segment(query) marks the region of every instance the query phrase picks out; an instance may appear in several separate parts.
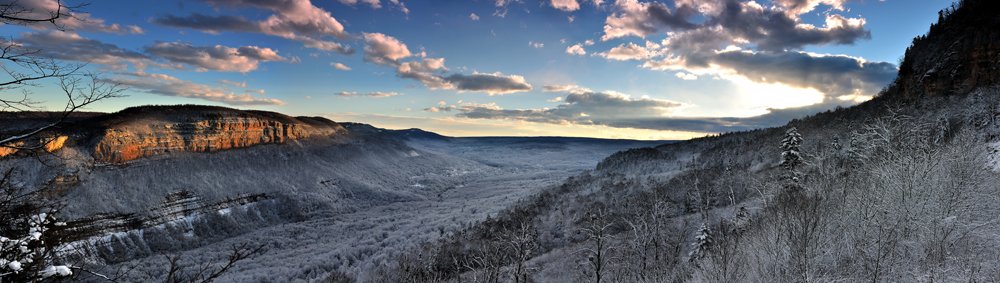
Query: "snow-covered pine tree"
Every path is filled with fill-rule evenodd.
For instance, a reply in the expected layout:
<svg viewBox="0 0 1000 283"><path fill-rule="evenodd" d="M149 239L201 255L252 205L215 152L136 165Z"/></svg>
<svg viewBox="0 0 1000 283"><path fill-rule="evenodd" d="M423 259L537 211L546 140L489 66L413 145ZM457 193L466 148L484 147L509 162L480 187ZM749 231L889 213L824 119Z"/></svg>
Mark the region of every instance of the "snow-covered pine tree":
<svg viewBox="0 0 1000 283"><path fill-rule="evenodd" d="M800 149L803 139L801 135L794 126L786 130L785 137L781 140L782 156L783 159L781 165L788 170L796 170L798 166L803 163Z"/></svg>
<svg viewBox="0 0 1000 283"><path fill-rule="evenodd" d="M799 183L801 177L798 169L804 162L801 153L801 146L803 139L801 135L794 126L786 130L785 137L781 140L782 158L781 166L786 171L788 182L785 187L797 189L800 188Z"/></svg>
<svg viewBox="0 0 1000 283"><path fill-rule="evenodd" d="M689 255L689 260L693 262L703 257L710 247L713 241L711 234L711 230L708 226L707 223L703 223L699 229L695 237L695 242L693 243L693 247Z"/></svg>

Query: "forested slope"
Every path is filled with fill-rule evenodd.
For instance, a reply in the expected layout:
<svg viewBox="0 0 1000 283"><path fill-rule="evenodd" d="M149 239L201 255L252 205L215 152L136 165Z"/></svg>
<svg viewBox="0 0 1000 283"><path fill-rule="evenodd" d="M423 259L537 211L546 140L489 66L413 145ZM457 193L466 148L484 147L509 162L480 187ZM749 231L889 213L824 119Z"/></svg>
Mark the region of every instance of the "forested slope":
<svg viewBox="0 0 1000 283"><path fill-rule="evenodd" d="M998 22L996 1L965 0L943 11L939 21L906 52L898 79L873 100L849 108L839 109L797 119L782 127L726 134L648 148L619 152L605 159L594 170L567 180L562 186L541 193L481 223L446 236L403 257L383 271L385 282L469 281L614 282L766 282L845 281L849 282L980 281L1000 276L1000 225L994 216L1000 211L998 175L992 165L1000 122L1000 91L997 87Z"/></svg>

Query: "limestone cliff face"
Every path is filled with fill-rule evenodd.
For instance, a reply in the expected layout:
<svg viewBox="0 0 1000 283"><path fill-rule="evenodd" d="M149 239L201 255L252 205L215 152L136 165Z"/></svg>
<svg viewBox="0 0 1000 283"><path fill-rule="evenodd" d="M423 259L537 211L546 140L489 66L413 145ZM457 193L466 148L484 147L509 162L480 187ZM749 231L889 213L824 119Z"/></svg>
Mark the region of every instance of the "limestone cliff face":
<svg viewBox="0 0 1000 283"><path fill-rule="evenodd" d="M27 151L32 152L39 151L54 152L63 148L69 137L62 135L55 135L57 136L45 137L36 139L32 139L32 143L18 142L13 143L8 147L0 147L0 158L17 154L25 148L34 149Z"/></svg>
<svg viewBox="0 0 1000 283"><path fill-rule="evenodd" d="M122 163L142 158L174 152L211 152L223 150L243 148L265 144L278 144L310 138L328 138L343 134L347 131L337 123L322 118L302 117L291 117L269 112L244 111L212 107L182 106L184 107L142 107L112 114L100 123L104 126L94 134L96 141L93 147L93 156L95 161L103 163Z"/></svg>

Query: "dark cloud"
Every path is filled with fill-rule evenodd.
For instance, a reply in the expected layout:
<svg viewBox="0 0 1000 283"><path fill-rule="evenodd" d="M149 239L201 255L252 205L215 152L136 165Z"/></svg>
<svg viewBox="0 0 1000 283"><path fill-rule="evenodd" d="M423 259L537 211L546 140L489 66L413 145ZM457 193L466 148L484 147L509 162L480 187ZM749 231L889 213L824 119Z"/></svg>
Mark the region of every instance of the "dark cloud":
<svg viewBox="0 0 1000 283"><path fill-rule="evenodd" d="M505 94L526 91L530 91L533 87L526 82L522 76L514 75L506 75L498 72L496 73L475 73L467 75L463 74L453 74L443 78L456 89L462 91L477 91L484 92L491 95Z"/></svg>
<svg viewBox="0 0 1000 283"><path fill-rule="evenodd" d="M658 2L641 2L637 0L619 0L614 3L617 11L608 16L604 28L604 34L602 39L607 40L628 36L636 36L643 37L672 29L687 29L697 27L692 23L688 22L688 18L696 13L689 6L680 6L673 13L665 4Z"/></svg>
<svg viewBox="0 0 1000 283"><path fill-rule="evenodd" d="M346 5L353 6L358 4L363 3L368 5L374 9L378 9L382 8L382 4L380 0L339 0L339 2ZM405 14L409 14L409 10L401 0L388 0L389 3L396 7Z"/></svg>
<svg viewBox="0 0 1000 283"><path fill-rule="evenodd" d="M365 60L379 65L394 66L398 77L417 80L430 89L449 89L461 91L472 91L483 92L492 96L532 90L532 86L521 76L515 75L506 75L498 72L492 73L452 74L446 75L445 58L428 58L424 52L413 54L404 43L394 37L379 33L364 33L365 42L364 53ZM419 60L404 60L415 57Z"/></svg>
<svg viewBox="0 0 1000 283"><path fill-rule="evenodd" d="M856 58L845 56L819 56L801 52L766 52L730 51L716 54L710 59L712 63L732 69L736 73L756 82L781 82L789 85L806 88L814 88L828 95L838 96L859 93L871 96L893 80L897 73L896 65L885 62L869 62Z"/></svg>
<svg viewBox="0 0 1000 283"><path fill-rule="evenodd" d="M788 49L797 49L807 45L830 44L853 44L856 40L870 38L870 32L864 29L864 19L850 19L834 14L827 15L825 27L817 27L803 24L799 19L791 16L785 11L763 7L759 5L730 0L725 5L721 13L707 22L707 26L719 25L734 36L748 40L763 50L778 51Z"/></svg>
<svg viewBox="0 0 1000 283"><path fill-rule="evenodd" d="M670 101L648 98L633 98L627 95L613 92L596 92L577 87L573 88L566 88L562 86L555 86L545 89L562 89L574 91L566 96L563 103L554 108L536 109L503 109L494 105L442 105L427 109L433 112L442 112L457 111L456 116L477 119L504 119L557 124L594 124L609 125L615 121L639 119L646 117L661 117L670 113L682 104Z"/></svg>
<svg viewBox="0 0 1000 283"><path fill-rule="evenodd" d="M224 31L255 32L260 31L258 25L241 17L231 16L211 16L197 13L186 16L181 16L169 15L152 19L152 22L160 25L201 30L214 33Z"/></svg>
<svg viewBox="0 0 1000 283"><path fill-rule="evenodd" d="M443 58L424 58L419 61L413 61L400 63L396 70L398 77L412 79L419 81L427 87L431 89L452 89L455 87L449 83L440 74L446 70Z"/></svg>
<svg viewBox="0 0 1000 283"><path fill-rule="evenodd" d="M799 15L811 11L822 2L840 8L841 0L791 0L779 1L775 7L765 7L753 1L729 0L696 1L688 0L676 2L674 12L661 2L641 2L637 0L620 0L615 2L616 11L607 17L602 39L606 40L629 36L645 37L649 35L669 32L683 32L691 30L705 30L696 34L702 36L694 42L707 42L713 44L741 44L737 39L748 41L762 50L778 51L788 49L797 49L807 45L830 44L850 44L860 39L870 38L870 32L864 28L864 19L847 18L836 14L828 14L823 27L818 27L801 21ZM705 18L697 24L688 20L694 17ZM696 50L679 50L675 49L675 53L689 53ZM716 38L705 38L710 35Z"/></svg>
<svg viewBox="0 0 1000 283"><path fill-rule="evenodd" d="M287 61L274 50L253 46L245 46L236 48L219 45L211 46L194 46L187 43L175 42L159 42L144 48L149 54L163 58L175 63L181 63L193 66L200 71L208 70L246 73L257 69L261 61Z"/></svg>
<svg viewBox="0 0 1000 283"><path fill-rule="evenodd" d="M271 15L262 21L252 21L237 17L227 16L208 16L200 14L194 14L187 16L169 16L153 19L153 23L200 30L208 32L233 31L242 32L255 32L302 42L306 47L328 51L333 51L345 54L353 53L352 49L337 42L329 40L329 38L346 39L348 35L343 25L328 12L314 5L309 0L202 0L215 7L232 7L239 8L248 7L272 11Z"/></svg>
<svg viewBox="0 0 1000 283"><path fill-rule="evenodd" d="M614 127L661 130L689 131L693 132L720 133L740 131L780 126L788 123L789 121L835 108L839 106L846 106L844 102L831 101L808 106L780 109L770 109L769 113L757 116L747 117L667 117L657 118L653 117L634 119L624 119L609 121L603 125Z"/></svg>
<svg viewBox="0 0 1000 283"><path fill-rule="evenodd" d="M40 50L38 55L56 59L101 64L117 69L125 68L130 63L137 66L143 66L155 64L147 55L118 47L118 46L83 37L75 33L52 30L44 32L26 33L14 41L29 50Z"/></svg>

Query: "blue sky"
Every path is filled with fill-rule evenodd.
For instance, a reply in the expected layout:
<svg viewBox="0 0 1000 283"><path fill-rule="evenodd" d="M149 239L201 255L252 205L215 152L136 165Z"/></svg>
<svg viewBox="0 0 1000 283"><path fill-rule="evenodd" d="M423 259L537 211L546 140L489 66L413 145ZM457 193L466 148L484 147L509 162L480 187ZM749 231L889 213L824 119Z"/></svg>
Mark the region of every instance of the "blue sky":
<svg viewBox="0 0 1000 283"><path fill-rule="evenodd" d="M897 61L913 37L924 32L950 0L762 0L757 2L740 0L521 0L437 1L369 0L291 0L93 1L61 24L62 32L47 24L0 27L6 35L48 57L69 62L87 62L88 68L129 87L128 97L102 102L88 110L113 112L129 106L152 104L206 104L276 111L292 115L324 116L339 121L357 121L390 128L417 127L450 135L551 135L649 139L682 139L713 133L777 125L797 116L867 100L894 76ZM50 109L62 105L52 82L34 89ZM56 0L38 0L36 12L51 6Z"/></svg>

